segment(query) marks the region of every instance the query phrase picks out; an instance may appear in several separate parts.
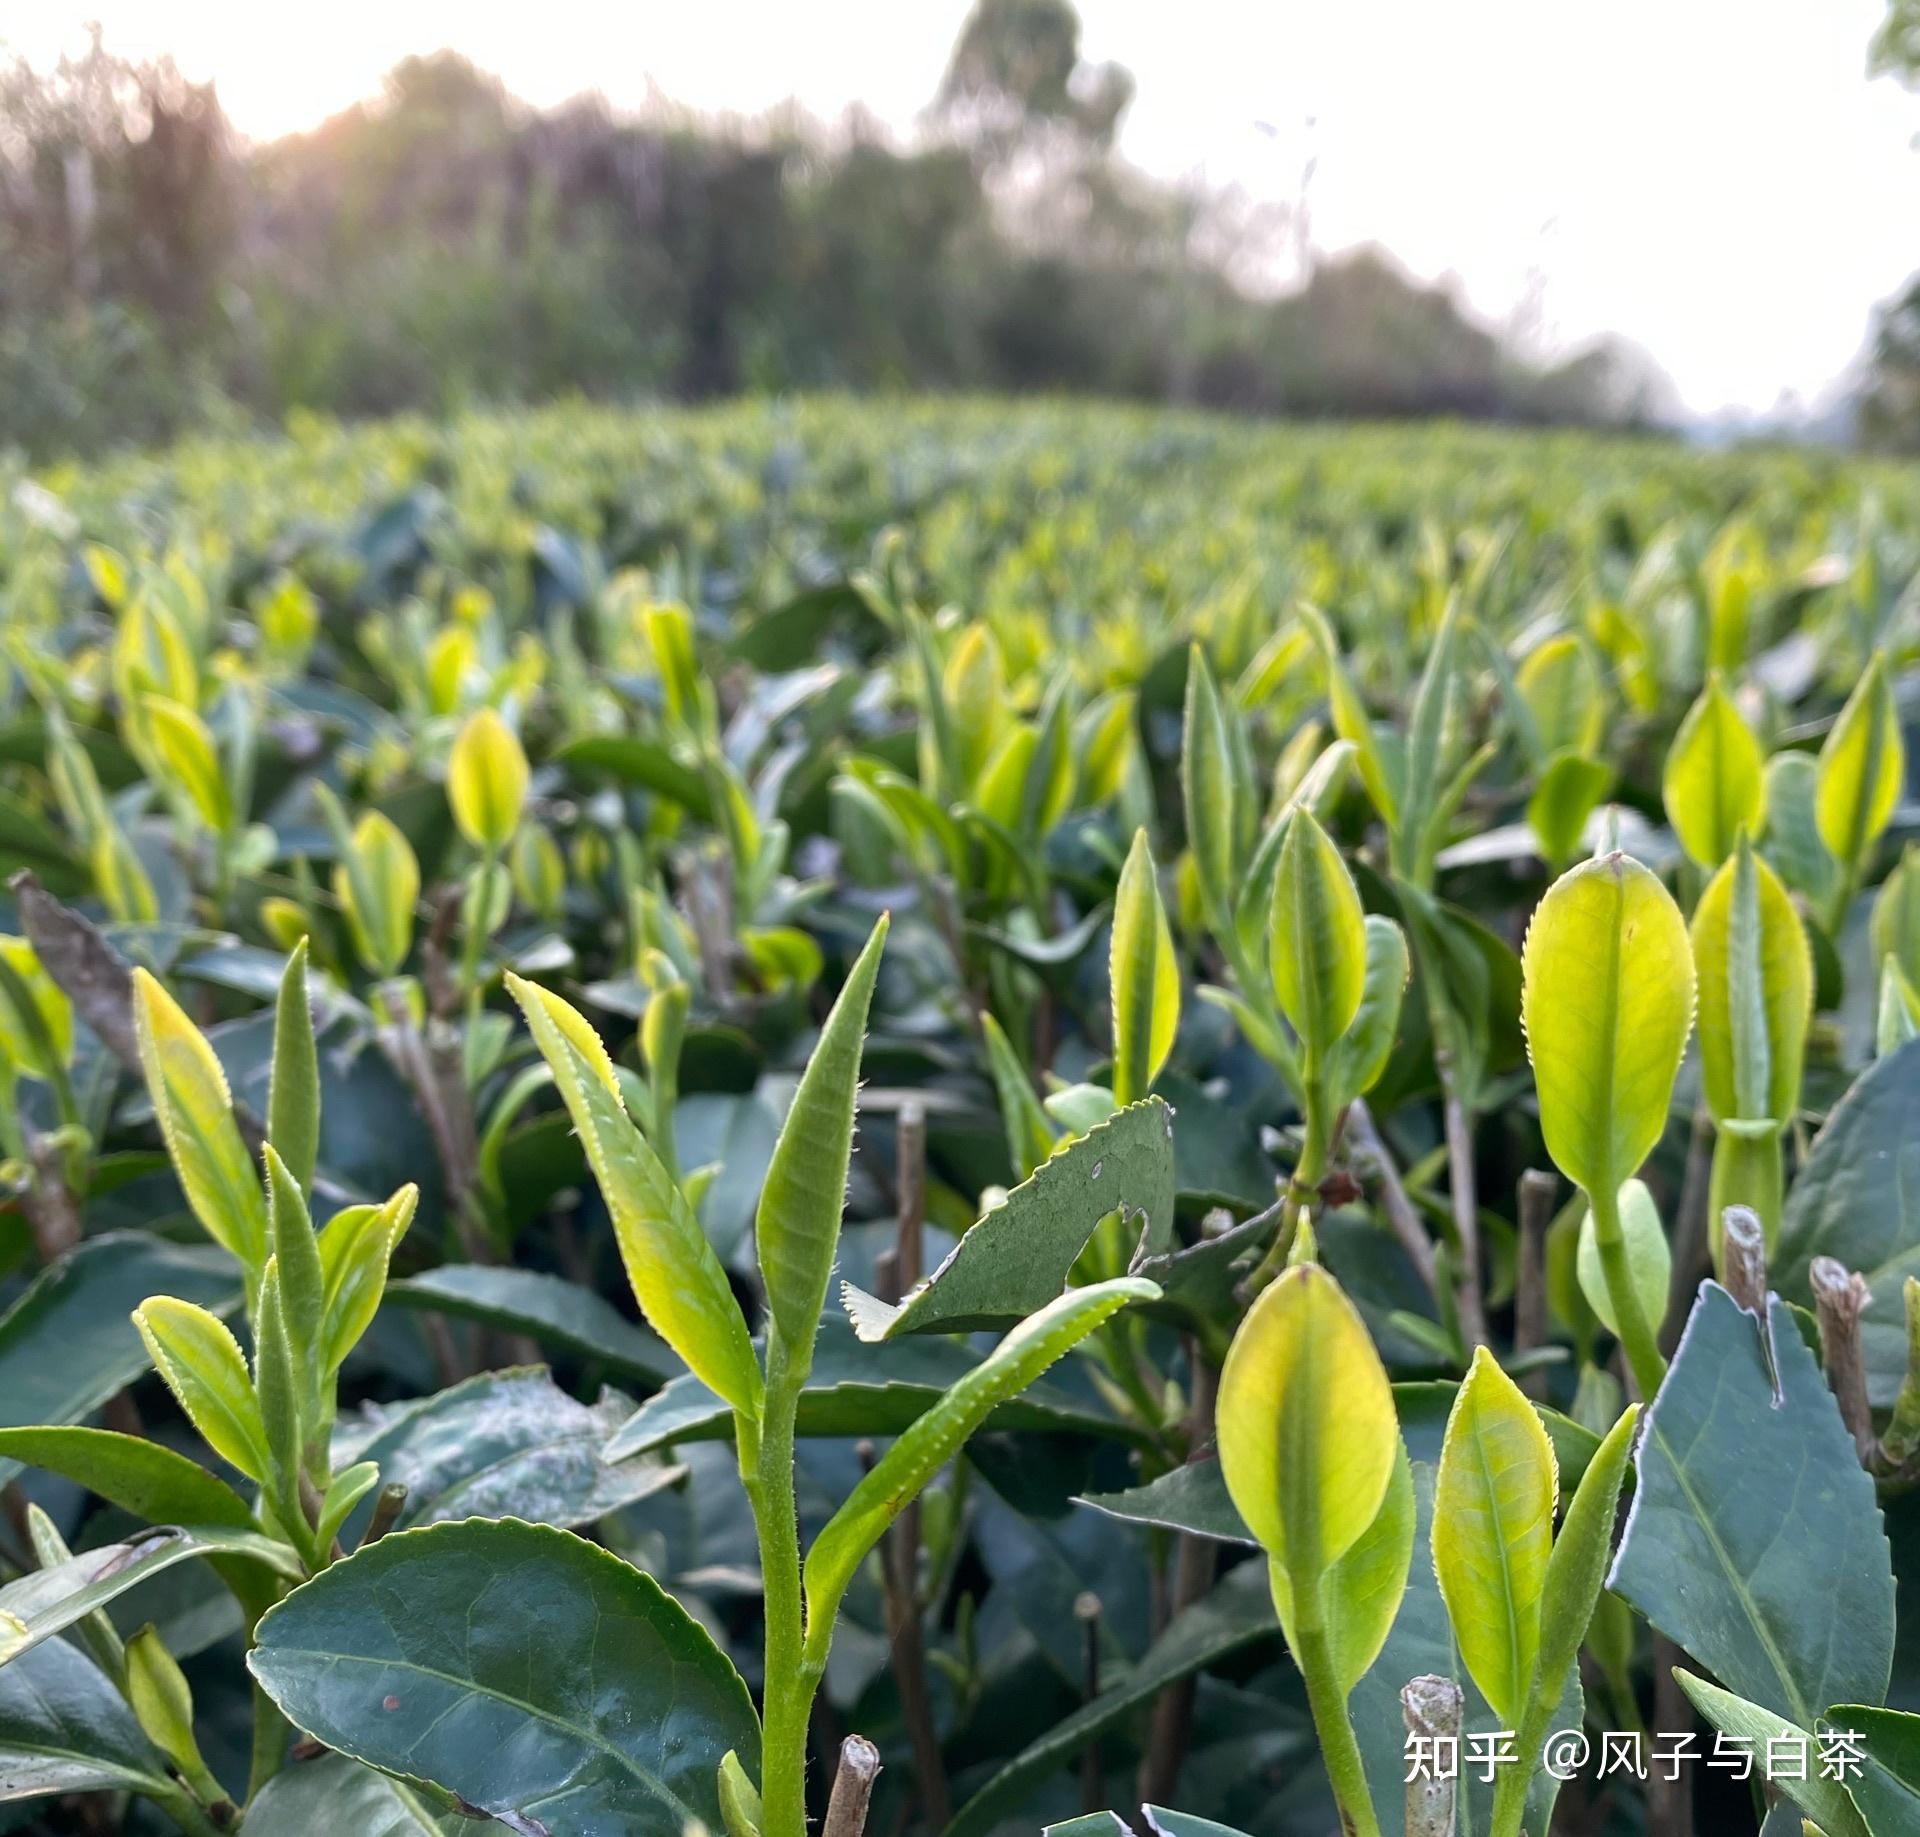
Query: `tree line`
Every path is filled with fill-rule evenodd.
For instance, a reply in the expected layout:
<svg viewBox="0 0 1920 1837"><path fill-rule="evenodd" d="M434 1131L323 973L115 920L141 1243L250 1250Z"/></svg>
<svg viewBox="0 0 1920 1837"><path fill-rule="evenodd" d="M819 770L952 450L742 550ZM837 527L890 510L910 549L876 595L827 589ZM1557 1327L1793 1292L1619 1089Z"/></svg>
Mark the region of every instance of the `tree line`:
<svg viewBox="0 0 1920 1837"><path fill-rule="evenodd" d="M1374 249L1313 263L1303 284L1278 292L1258 280L1281 214L1139 174L1114 153L1133 78L1084 58L1068 0L982 0L963 28L921 135L905 147L855 120L831 132L791 113L740 126L662 107L629 117L590 97L540 112L451 52L403 61L375 97L306 132L254 147L237 137L212 86L189 83L169 62L122 59L100 40L49 70L0 69L0 443L38 457L163 438L196 424L309 410L356 416L582 394L615 400L799 389L1058 390L1295 415L1452 416L1594 423L1647 420L1659 410L1660 382L1643 360L1607 344L1543 367Z"/></svg>

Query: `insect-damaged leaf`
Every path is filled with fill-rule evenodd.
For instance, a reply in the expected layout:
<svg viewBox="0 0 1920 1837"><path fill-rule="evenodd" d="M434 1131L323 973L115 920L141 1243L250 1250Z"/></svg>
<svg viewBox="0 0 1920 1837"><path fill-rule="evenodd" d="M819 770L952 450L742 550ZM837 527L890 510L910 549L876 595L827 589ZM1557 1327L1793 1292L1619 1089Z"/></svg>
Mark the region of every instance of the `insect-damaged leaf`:
<svg viewBox="0 0 1920 1837"><path fill-rule="evenodd" d="M569 1532L510 1521L449 1523L393 1534L322 1573L262 1618L248 1667L291 1722L327 1745L393 1774L437 1785L493 1816L538 1821L558 1829L630 1831L637 1837L678 1837L692 1819L721 1829L716 1770L729 1748L757 1773L761 1734L745 1684L706 1631L647 1576Z"/></svg>
<svg viewBox="0 0 1920 1837"><path fill-rule="evenodd" d="M1874 1490L1822 1374L1783 1302L1773 1298L1764 1330L1715 1283L1705 1283L1664 1384L1649 1410L1639 1452L1637 1493L1608 1586L1740 1695L1806 1728L1834 1701L1881 1701L1887 1688L1895 1632L1892 1562Z"/></svg>
<svg viewBox="0 0 1920 1837"><path fill-rule="evenodd" d="M383 1483L402 1483L408 1492L398 1528L466 1518L516 1518L568 1528L586 1525L654 1493L684 1472L657 1460L615 1458L608 1438L634 1413L630 1400L610 1390L589 1406L567 1395L539 1367L481 1373L428 1398L369 1408L364 1416L346 1418L335 1432L334 1456L337 1468L365 1460L377 1463Z"/></svg>
<svg viewBox="0 0 1920 1837"><path fill-rule="evenodd" d="M1068 1144L969 1229L939 1268L896 1309L843 1282L846 1310L860 1338L871 1342L917 1331L967 1332L1017 1323L1059 1296L1082 1249L1102 1219L1117 1211L1141 1220L1140 1244L1149 1255L1166 1249L1172 1241L1174 1190L1173 1113L1160 1098L1152 1097L1117 1112Z"/></svg>

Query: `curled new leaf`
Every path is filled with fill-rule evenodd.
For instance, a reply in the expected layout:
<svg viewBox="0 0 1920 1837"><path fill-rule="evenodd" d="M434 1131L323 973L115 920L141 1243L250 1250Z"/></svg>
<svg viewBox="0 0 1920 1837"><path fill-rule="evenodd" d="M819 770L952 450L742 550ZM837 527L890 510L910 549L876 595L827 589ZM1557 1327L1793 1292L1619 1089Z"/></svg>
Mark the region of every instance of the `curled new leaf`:
<svg viewBox="0 0 1920 1837"><path fill-rule="evenodd" d="M271 1469L266 1432L246 1364L234 1337L216 1316L190 1302L164 1296L148 1298L133 1314L133 1320L161 1376L200 1435L219 1455L253 1480L265 1481Z"/></svg>
<svg viewBox="0 0 1920 1837"><path fill-rule="evenodd" d="M59 1078L72 1060L74 1045L73 1012L70 999L46 971L28 938L0 936L0 1064L50 1080Z"/></svg>
<svg viewBox="0 0 1920 1837"><path fill-rule="evenodd" d="M1329 1102L1337 1108L1370 1090L1383 1073L1395 1041L1411 963L1405 936L1396 922L1375 913L1365 917L1365 974L1362 999L1354 1020L1329 1053L1327 1078Z"/></svg>
<svg viewBox="0 0 1920 1837"><path fill-rule="evenodd" d="M1517 1728L1526 1708L1540 1645L1541 1602L1551 1546L1558 1477L1553 1449L1534 1407L1482 1346L1450 1413L1436 1481L1433 1545L1435 1569L1465 1666L1505 1728Z"/></svg>
<svg viewBox="0 0 1920 1837"><path fill-rule="evenodd" d="M628 1277L647 1320L710 1388L743 1414L758 1419L764 1383L743 1319L717 1256L685 1197L623 1109L614 1069L597 1034L583 1016L558 997L510 973L508 983L553 1074L612 1217ZM845 1192L843 1183L832 1195L836 1223Z"/></svg>
<svg viewBox="0 0 1920 1837"><path fill-rule="evenodd" d="M1339 850L1309 809L1301 808L1291 817L1275 874L1270 935L1271 964L1277 1001L1309 1055L1323 1057L1353 1023L1364 993L1367 962L1364 916L1357 890Z"/></svg>
<svg viewBox="0 0 1920 1837"><path fill-rule="evenodd" d="M327 1284L323 1257L299 1183L271 1144L263 1150L268 1172L271 1267L275 1270L278 1297L294 1358L302 1412L309 1427L318 1423L322 1389L319 1364L325 1337Z"/></svg>
<svg viewBox="0 0 1920 1837"><path fill-rule="evenodd" d="M1663 800L1669 820L1688 856L1710 870L1728 858L1741 831L1756 832L1765 808L1765 762L1759 744L1716 673L1684 719L1669 750L1663 776Z"/></svg>
<svg viewBox="0 0 1920 1837"><path fill-rule="evenodd" d="M1804 928L1780 879L1745 839L1708 885L1695 911L1690 936L1699 983L1699 1023L1703 1089L1714 1120L1769 1118L1783 1125L1798 1108L1803 1055L1813 1003L1813 963Z"/></svg>
<svg viewBox="0 0 1920 1837"><path fill-rule="evenodd" d="M1813 813L1819 836L1832 856L1848 871L1857 872L1867 852L1889 822L1905 775L1904 749L1898 717L1883 655L1876 653L1848 699L1820 751Z"/></svg>
<svg viewBox="0 0 1920 1837"><path fill-rule="evenodd" d="M268 1104L268 1138L290 1174L302 1190L311 1188L317 1160L321 1100L316 1045L307 985L308 942L304 935L293 945L278 993Z"/></svg>
<svg viewBox="0 0 1920 1837"><path fill-rule="evenodd" d="M1625 1255L1632 1285L1646 1320L1657 1325L1665 1313L1671 1274L1671 1253L1654 1198L1644 1182L1637 1179L1626 1181L1619 1190L1618 1210ZM1618 1337L1622 1331L1603 1270L1592 1211L1588 1207L1581 1217L1575 1264L1581 1294L1607 1331Z"/></svg>
<svg viewBox="0 0 1920 1837"><path fill-rule="evenodd" d="M1909 842L1895 870L1889 874L1873 904L1870 931L1875 963L1882 963L1891 955L1909 984L1920 985L1920 846Z"/></svg>
<svg viewBox="0 0 1920 1837"><path fill-rule="evenodd" d="M1078 1342L1132 1301L1157 1301L1160 1287L1144 1278L1126 1277L1066 1292L1012 1331L990 1354L902 1433L825 1525L807 1555L804 1572L808 1624L822 1649L847 1584L884 1531L995 1408L1027 1387Z"/></svg>
<svg viewBox="0 0 1920 1837"><path fill-rule="evenodd" d="M192 1210L208 1233L256 1276L266 1259L267 1223L263 1197L254 1166L235 1124L227 1080L213 1049L164 987L142 967L133 971L136 1036L150 1096L173 1165Z"/></svg>
<svg viewBox="0 0 1920 1837"><path fill-rule="evenodd" d="M208 827L221 835L232 829L237 819L231 795L214 743L203 721L191 708L162 696L148 694L141 699L144 727L167 781L177 787Z"/></svg>
<svg viewBox="0 0 1920 1837"><path fill-rule="evenodd" d="M785 1347L789 1372L798 1383L808 1370L837 1250L851 1154L860 1063L868 1013L890 922L884 914L875 926L830 1013L798 1087L768 1165L756 1215L756 1239L773 1329Z"/></svg>
<svg viewBox="0 0 1920 1837"><path fill-rule="evenodd" d="M1185 706L1181 777L1188 842L1209 923L1218 931L1229 925L1237 891L1235 868L1236 813L1233 750L1217 685L1202 646L1190 646Z"/></svg>
<svg viewBox="0 0 1920 1837"><path fill-rule="evenodd" d="M1179 974L1168 921L1160 896L1153 861L1144 830L1137 831L1117 889L1111 940L1110 975L1114 1055L1113 1088L1116 1104L1124 1106L1147 1095L1171 1048L1179 1019Z"/></svg>
<svg viewBox="0 0 1920 1837"><path fill-rule="evenodd" d="M410 1184L399 1189L384 1205L349 1206L336 1213L317 1237L323 1275L325 1329L321 1352L322 1377L333 1375L371 1324L384 1292L392 1253L413 1219L418 1200L418 1188Z"/></svg>
<svg viewBox="0 0 1920 1837"><path fill-rule="evenodd" d="M1589 646L1569 633L1545 640L1529 653L1516 672L1515 682L1533 728L1540 758L1547 759L1559 754L1591 755L1600 743L1604 722L1603 687Z"/></svg>
<svg viewBox="0 0 1920 1837"><path fill-rule="evenodd" d="M418 861L404 834L381 811L367 811L341 841L333 876L334 892L346 916L357 954L372 974L394 976L404 963L411 947L420 882Z"/></svg>
<svg viewBox="0 0 1920 1837"><path fill-rule="evenodd" d="M487 706L470 717L457 736L449 759L448 796L456 822L469 843L492 854L503 849L517 828L528 785L529 767L519 739L496 710Z"/></svg>

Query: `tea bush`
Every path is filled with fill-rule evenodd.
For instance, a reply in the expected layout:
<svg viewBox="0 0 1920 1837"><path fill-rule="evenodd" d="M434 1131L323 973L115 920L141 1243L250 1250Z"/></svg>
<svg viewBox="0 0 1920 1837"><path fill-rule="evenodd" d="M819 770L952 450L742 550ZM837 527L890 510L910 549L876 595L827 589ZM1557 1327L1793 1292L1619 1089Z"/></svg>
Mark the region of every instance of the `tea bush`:
<svg viewBox="0 0 1920 1837"><path fill-rule="evenodd" d="M1919 857L1907 789L1920 479L1825 457L1441 429L1290 429L1055 404L825 402L639 417L592 411L335 427L4 480L0 838L10 913L0 944L0 1270L0 1829L658 1834L1058 1833L1269 1834L1920 1830L1920 1634L1895 1620L1895 1577L1920 1573Z"/></svg>

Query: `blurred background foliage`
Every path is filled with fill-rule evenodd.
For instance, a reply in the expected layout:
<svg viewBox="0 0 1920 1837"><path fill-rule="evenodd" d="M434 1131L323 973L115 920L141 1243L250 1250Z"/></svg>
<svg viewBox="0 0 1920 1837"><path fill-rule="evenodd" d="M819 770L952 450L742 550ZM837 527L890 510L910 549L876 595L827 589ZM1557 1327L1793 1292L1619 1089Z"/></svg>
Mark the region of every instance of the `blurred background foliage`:
<svg viewBox="0 0 1920 1837"><path fill-rule="evenodd" d="M233 133L212 87L190 84L167 62L128 63L102 42L52 68L0 67L0 442L38 460L307 409L356 416L585 395L605 400L686 399L791 389L1055 390L1292 415L1424 415L1608 425L1658 418L1664 384L1644 357L1604 343L1548 368L1522 360L1440 289L1416 284L1376 250L1321 260L1290 294L1260 285L1287 214L1142 176L1113 152L1134 79L1120 67L1087 62L1070 0L978 0L913 146L898 148L856 117L831 131L798 115L722 123L663 106L626 117L589 98L539 113L452 53L402 62L373 99L306 133L251 146Z"/></svg>

